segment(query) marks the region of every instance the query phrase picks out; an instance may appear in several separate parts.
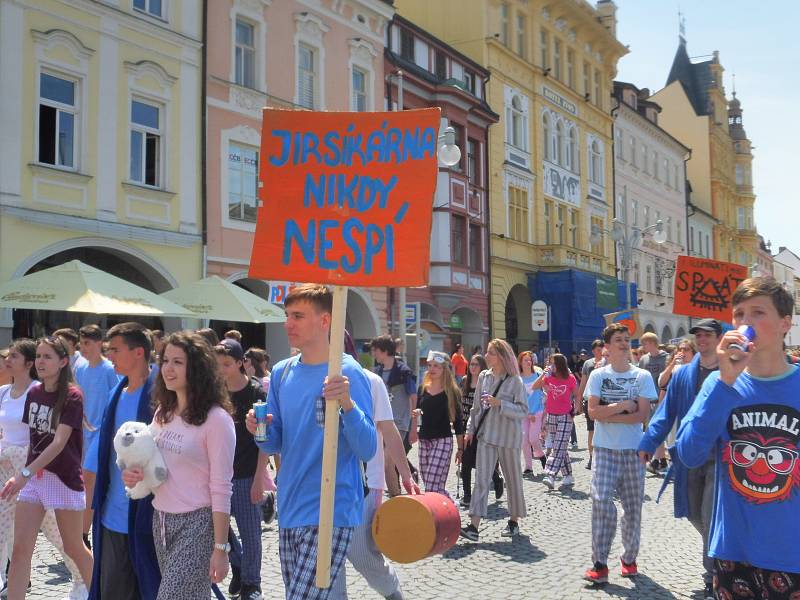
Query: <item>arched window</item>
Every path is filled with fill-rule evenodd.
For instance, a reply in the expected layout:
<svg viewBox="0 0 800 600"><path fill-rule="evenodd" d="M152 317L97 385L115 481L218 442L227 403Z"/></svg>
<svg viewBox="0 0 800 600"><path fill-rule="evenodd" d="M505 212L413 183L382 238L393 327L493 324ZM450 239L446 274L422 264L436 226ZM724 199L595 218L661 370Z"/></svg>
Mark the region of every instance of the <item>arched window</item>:
<svg viewBox="0 0 800 600"><path fill-rule="evenodd" d="M544 151L544 156L545 160L552 161L553 159L550 141L551 137L551 130L552 130L550 117L549 113L545 112L542 117L543 129Z"/></svg>
<svg viewBox="0 0 800 600"><path fill-rule="evenodd" d="M511 130L510 143L514 146L522 150L527 150L526 119L523 111L522 100L516 95L512 98L511 107Z"/></svg>
<svg viewBox="0 0 800 600"><path fill-rule="evenodd" d="M555 147L555 162L562 166L565 164L564 149L564 126L562 121L558 120L556 124Z"/></svg>
<svg viewBox="0 0 800 600"><path fill-rule="evenodd" d="M566 149L566 160L565 167L571 171L578 173L577 146L577 134L575 126L571 126L568 130Z"/></svg>

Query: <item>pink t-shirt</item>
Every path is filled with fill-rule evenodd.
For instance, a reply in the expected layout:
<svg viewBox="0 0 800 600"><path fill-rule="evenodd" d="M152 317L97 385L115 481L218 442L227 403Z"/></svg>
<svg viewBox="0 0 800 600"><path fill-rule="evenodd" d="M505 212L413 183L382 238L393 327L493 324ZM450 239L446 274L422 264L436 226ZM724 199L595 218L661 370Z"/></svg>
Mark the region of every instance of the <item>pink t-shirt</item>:
<svg viewBox="0 0 800 600"><path fill-rule="evenodd" d="M209 506L213 512L230 513L230 501L232 494L233 463L236 435L232 418L222 407L216 406L209 411L206 421L200 426L189 425L181 417L173 417L169 423L161 425L154 419L152 424L157 443L167 467L167 480L154 491L153 507L158 510L169 513L185 513Z"/></svg>
<svg viewBox="0 0 800 600"><path fill-rule="evenodd" d="M577 386L577 382L575 378L571 373L567 379L556 378L553 374L544 377L544 382L547 387L547 393L545 409L548 414L561 415L569 413L572 407L571 396L572 390Z"/></svg>

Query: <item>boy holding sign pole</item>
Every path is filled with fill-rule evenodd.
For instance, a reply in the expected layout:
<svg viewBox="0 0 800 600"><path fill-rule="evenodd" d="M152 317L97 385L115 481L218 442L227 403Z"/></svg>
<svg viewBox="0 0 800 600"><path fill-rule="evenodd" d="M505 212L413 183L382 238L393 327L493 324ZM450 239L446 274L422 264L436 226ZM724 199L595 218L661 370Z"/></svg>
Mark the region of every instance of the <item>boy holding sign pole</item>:
<svg viewBox="0 0 800 600"><path fill-rule="evenodd" d="M267 454L280 454L282 458L281 481L278 491L278 503L281 508L279 547L282 574L288 599L328 599L342 570L354 528L361 523L364 491L360 462L366 462L375 454L377 441L373 418L370 384L358 363L348 356L341 357L341 375L327 377L330 347L329 338L333 312L333 295L324 285L305 284L293 289L285 300L286 328L289 345L300 349L301 355L278 363L274 369L268 397L268 442L256 442L260 449ZM323 457L323 429L330 414L326 412L326 399L337 398L341 424L338 430L338 452L336 456L335 496L330 567L331 587L321 588L315 585L315 572L320 531L321 480ZM257 428L253 410L247 416L247 428L253 434Z"/></svg>

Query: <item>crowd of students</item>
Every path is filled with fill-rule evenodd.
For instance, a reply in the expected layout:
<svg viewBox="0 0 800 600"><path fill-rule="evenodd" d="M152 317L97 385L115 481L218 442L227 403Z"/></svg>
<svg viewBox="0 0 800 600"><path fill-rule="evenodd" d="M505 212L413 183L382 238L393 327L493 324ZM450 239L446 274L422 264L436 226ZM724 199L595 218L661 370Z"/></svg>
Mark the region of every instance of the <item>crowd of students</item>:
<svg viewBox="0 0 800 600"><path fill-rule="evenodd" d="M37 340L17 339L3 352L0 392L0 566L9 560L6 597L21 600L28 590L32 558L40 529L62 555L74 581L69 598L189 600L209 598L232 570L228 593L246 600L261 599L262 522L274 505L272 463L281 471L276 500L280 509L278 550L286 598L347 598L346 560L385 598L403 599L399 576L372 541L370 522L385 496L424 491L449 495L447 484L451 464L459 468L468 520L461 533L468 541L479 542L490 491L507 497L509 519L499 535L514 539L527 512L522 483L541 460L542 483L551 489L574 487L568 448L576 414L585 413L590 434L592 565L583 576L593 585L609 581L609 552L617 527L616 497L622 507L620 577L636 577L646 470L663 473L668 451L671 459L662 490L674 480L674 516L688 518L702 536L705 598L751 597L789 599L800 593L800 555L794 551L800 502L800 373L784 353L783 338L791 324L793 299L774 279L756 278L743 282L733 296L733 326L750 325L757 333L753 341L711 319L698 320L673 352L662 350L652 336L644 336L637 361L625 325L611 324L574 365L562 354L550 356L543 370L532 352L515 353L507 341L491 339L484 354L430 352L419 388L412 370L397 357L394 340L384 335L371 342L376 372L363 369L348 335L340 376L327 376L332 297L326 286L296 286L285 299L287 338L297 353L268 370L269 357L261 349L244 350L234 333L220 341L211 329L162 335L133 322L116 325L104 333L92 325ZM315 583L326 397L340 407L330 588L317 588ZM145 477L140 465L125 465L113 449L115 432L129 420L148 424L167 467L160 484L148 498L133 500L125 493ZM268 440L255 441L254 402L268 403ZM410 447L418 445L419 471L407 459Z"/></svg>

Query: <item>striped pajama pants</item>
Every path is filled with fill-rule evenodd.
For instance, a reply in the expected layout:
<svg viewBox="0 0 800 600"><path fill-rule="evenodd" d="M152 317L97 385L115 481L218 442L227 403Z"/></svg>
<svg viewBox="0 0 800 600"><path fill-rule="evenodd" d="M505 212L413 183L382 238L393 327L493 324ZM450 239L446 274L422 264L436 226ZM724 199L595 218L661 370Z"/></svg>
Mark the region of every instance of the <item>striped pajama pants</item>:
<svg viewBox="0 0 800 600"><path fill-rule="evenodd" d="M313 525L293 528L279 528L279 553L282 577L284 582L286 600L329 600L337 597L337 590L341 593L340 585L337 580L345 574L344 564L353 533L353 528L333 527L331 554L330 588L316 588L316 570L318 539L318 528ZM342 598L346 598L346 587Z"/></svg>
<svg viewBox="0 0 800 600"><path fill-rule="evenodd" d="M560 472L565 476L572 474L571 463L568 453L568 445L573 424L573 420L570 414L557 415L546 413L546 419L547 431L553 441L552 451L546 462L545 473L554 477Z"/></svg>
<svg viewBox="0 0 800 600"><path fill-rule="evenodd" d="M364 506L362 516L362 523L354 529L351 543L347 553L347 558L356 570L367 582L369 586L385 598L390 597L400 591L400 583L396 571L376 546L372 534L372 523L375 513L382 503L383 495L383 489L370 489L368 496L364 498ZM346 584L346 569L343 568L340 575L335 582L335 588L331 594L330 600L343 600L347 599Z"/></svg>
<svg viewBox="0 0 800 600"><path fill-rule="evenodd" d="M260 574L262 553L261 527L262 515L261 505L251 503L250 492L254 477L232 479L233 489L231 501L231 517L235 518L241 545L238 552L231 551L230 563L241 570L241 580L243 584L260 586L261 580ZM229 535L234 535L231 531Z"/></svg>
<svg viewBox="0 0 800 600"><path fill-rule="evenodd" d="M508 511L511 517L526 517L526 507L523 493L521 471L519 463L520 447L509 448L491 445L481 441L472 440L472 443L478 443L476 458L476 471L475 482L468 513L472 516L485 517L487 513L490 484L498 457L505 479L508 501Z"/></svg>
<svg viewBox="0 0 800 600"><path fill-rule="evenodd" d="M446 489L446 484L452 456L453 440L452 436L447 438L425 439L419 439L419 468L424 484L425 492L435 492L450 497Z"/></svg>
<svg viewBox="0 0 800 600"><path fill-rule="evenodd" d="M614 492L617 492L624 512L620 524L623 548L622 560L628 564L635 561L638 554L640 542L642 505L644 493L644 468L639 459L637 451L633 449L615 450L595 446L593 452L593 464L590 494L592 501L592 561L606 564L617 526L617 511L614 502Z"/></svg>

